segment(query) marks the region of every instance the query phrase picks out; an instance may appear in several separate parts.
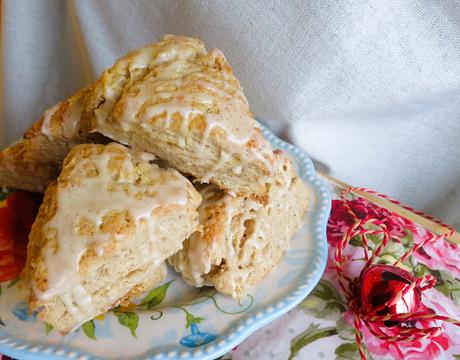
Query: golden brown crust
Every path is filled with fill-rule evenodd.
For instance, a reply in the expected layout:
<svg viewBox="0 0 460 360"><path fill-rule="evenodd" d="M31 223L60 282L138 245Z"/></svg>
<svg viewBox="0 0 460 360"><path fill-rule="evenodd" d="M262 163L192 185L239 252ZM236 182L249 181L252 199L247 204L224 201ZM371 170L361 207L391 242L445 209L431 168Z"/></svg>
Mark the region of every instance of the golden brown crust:
<svg viewBox="0 0 460 360"><path fill-rule="evenodd" d="M152 275L147 277L141 282L132 287L126 295L121 298L119 302L117 301L112 307L119 305L125 307L132 305L132 302L142 294L147 291L151 289L166 277L167 273L166 263L162 263Z"/></svg>
<svg viewBox="0 0 460 360"><path fill-rule="evenodd" d="M42 134L51 137L73 141L78 141L82 138L86 138L91 130L91 122L85 112L87 100L92 90L90 86L79 91L70 97L60 102L56 105L46 111L44 115L25 132L24 139L29 139Z"/></svg>
<svg viewBox="0 0 460 360"><path fill-rule="evenodd" d="M84 112L87 98L92 88L85 88L69 98L59 103L50 109L35 123L25 133L23 138L14 144L0 152L0 186L4 186L36 192L43 192L49 182L56 178L59 173L62 161L72 147L79 143L87 142L106 143L107 139L96 133L90 133L92 123Z"/></svg>
<svg viewBox="0 0 460 360"><path fill-rule="evenodd" d="M184 239L198 227L196 209L202 200L191 183L174 170L159 168L149 162L142 153L130 151L124 146L112 143L107 145L82 144L74 147L64 161L62 171L57 180L47 188L44 200L32 229L28 249L28 257L23 276L33 287L30 294L30 310L39 310L39 318L50 323L61 331L67 332L90 316L95 316L109 309L114 304L125 303L165 277L161 263L180 248ZM68 297L76 299L75 294L63 288L49 298L37 296L50 290L50 262L59 255L58 265L65 258L63 233L67 242L84 241L83 253L77 257L79 283L71 288L80 287L92 297L93 306L81 311L77 305L78 314L87 311L86 315L77 317L68 303ZM99 213L98 208L85 208L86 204L96 204L90 198L102 196L100 201L109 201L114 196L120 201L127 200L125 209L122 203L113 204L122 207L111 210L102 205ZM88 197L89 202L83 202L72 211L72 204L62 205L65 198L74 199L75 194ZM84 190L92 181L97 181L95 187L100 194L88 191L74 193L82 186ZM136 205L140 207L141 219L133 215ZM183 191L183 195L177 195L177 191ZM171 199L166 191L171 191ZM71 232L61 232L68 228ZM151 212L145 212L153 206Z"/></svg>
<svg viewBox="0 0 460 360"><path fill-rule="evenodd" d="M266 200L266 183L271 182L271 175L276 160L269 144L263 137L252 115L239 83L224 56L219 50L206 51L202 42L191 38L167 36L158 43L147 46L129 54L119 60L96 81L89 102L89 108L94 109L93 127L107 136L119 142L139 147L169 161L174 166L184 173L193 175L198 181L214 183L218 186L234 193L253 197L262 201Z"/></svg>
<svg viewBox="0 0 460 360"><path fill-rule="evenodd" d="M32 155L37 148L41 149L42 156L32 156L29 162L16 157L16 162L7 157L0 164L0 184L35 191L42 191L48 182L56 176L60 163L70 148L77 143L90 142L105 142L104 138L92 131L99 130L116 141L141 148L169 161L171 165L203 182L210 182L233 193L252 197L262 202L266 201L267 185L271 180L272 169L275 165L275 157L268 142L264 139L252 115L239 83L224 56L219 50L206 51L203 43L196 39L167 35L159 42L129 53L104 72L93 85L82 90L48 110L41 119L26 132L22 147L31 148ZM156 106L166 106L167 111L153 114L146 119L144 115ZM38 170L39 176L35 183L21 179ZM178 102L180 110L171 101ZM193 156L201 152L199 157Z"/></svg>
<svg viewBox="0 0 460 360"><path fill-rule="evenodd" d="M25 139L18 142L0 152L0 186L3 186L37 192L43 192L46 186L49 182L57 177L60 167L60 163L65 155L73 144L68 142L63 142L58 140L50 139L41 134L39 134L29 139Z"/></svg>
<svg viewBox="0 0 460 360"><path fill-rule="evenodd" d="M57 186L56 181L52 181L47 187L43 201L29 235L29 242L27 248L27 261L21 277L28 280L29 284L33 280L39 289L46 289L46 269L43 265L40 250L43 248L47 241L46 237L42 236L42 230L47 222L55 215L57 207L55 194L57 190Z"/></svg>
<svg viewBox="0 0 460 360"><path fill-rule="evenodd" d="M169 259L170 264L180 273L187 282L195 286L212 285L220 292L240 299L273 268L282 258L291 238L299 228L308 205L308 196L306 188L302 181L295 175L293 167L289 159L278 150L276 154L280 159L278 173L270 188L268 201L265 205L240 196L233 197L212 186L198 188L203 197L203 202L199 209L202 231L194 233L184 244L183 249Z"/></svg>

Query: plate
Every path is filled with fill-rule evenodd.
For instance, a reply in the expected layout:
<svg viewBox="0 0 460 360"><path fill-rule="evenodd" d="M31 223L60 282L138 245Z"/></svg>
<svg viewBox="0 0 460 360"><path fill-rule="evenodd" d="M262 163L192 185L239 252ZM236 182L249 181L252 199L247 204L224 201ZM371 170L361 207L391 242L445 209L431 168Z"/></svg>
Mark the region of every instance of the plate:
<svg viewBox="0 0 460 360"><path fill-rule="evenodd" d="M63 336L49 326L37 320L35 314L28 314L26 302L26 292L13 283L2 283L0 297L0 352L19 359L72 359L85 360L106 358L113 359L213 359L228 352L257 329L292 309L308 295L321 278L327 259L326 225L331 205L331 198L328 185L316 175L312 161L304 151L279 139L263 126L263 134L272 144L274 148L280 148L291 155L299 174L306 183L310 194L310 206L303 227L293 239L282 261L241 303L216 293L212 288L198 289L187 286L170 268L166 280L143 297L144 309L137 308L108 313L92 320L73 333Z"/></svg>

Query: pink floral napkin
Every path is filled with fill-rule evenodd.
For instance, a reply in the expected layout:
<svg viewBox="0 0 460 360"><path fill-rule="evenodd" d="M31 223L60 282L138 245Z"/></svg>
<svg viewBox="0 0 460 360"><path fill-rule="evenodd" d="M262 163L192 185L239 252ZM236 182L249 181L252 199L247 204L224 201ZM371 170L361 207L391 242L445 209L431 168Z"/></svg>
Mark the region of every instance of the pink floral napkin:
<svg viewBox="0 0 460 360"><path fill-rule="evenodd" d="M433 234L421 226L395 213L391 212L364 199L349 195L346 200L339 198L337 189L328 226L329 257L328 265L321 281L309 296L293 310L256 332L224 358L230 358L235 360L256 359L360 359L353 322L354 316L338 283L337 273L333 265L336 248L345 233L352 225L354 221L348 210L351 209L356 217L364 218L368 215L380 221L389 230L390 236L388 244L374 262L381 264L393 264L417 244L427 243L415 251L398 266L419 277L432 274L437 280L436 286L422 292L422 303L437 314L460 320L460 246L440 236ZM415 360L448 359L460 359L460 328L447 322L426 319L422 325L441 327L440 333L423 340L393 342L382 340L374 336L366 326L360 326L364 352L367 359L411 359ZM358 276L365 263L362 238L355 236L345 250L345 255L349 261L345 273L352 277ZM370 249L375 249L382 242L382 235L367 235ZM396 328L390 328L390 331L401 331ZM344 205L345 200L349 208Z"/></svg>
<svg viewBox="0 0 460 360"><path fill-rule="evenodd" d="M283 316L257 331L231 352L220 359L246 360L267 359L360 359L353 322L354 316L338 283L337 273L333 265L336 248L344 234L355 221L349 212L351 208L355 218L364 218L369 215L382 223L389 230L390 236L388 244L374 262L381 264L392 264L410 249L417 249L398 266L419 277L431 274L437 281L436 286L422 292L422 301L425 306L439 314L454 319L460 320L460 246L393 212L389 211L366 200L349 194L346 200L339 196L340 189L335 189L336 193L333 202L327 232L329 251L328 265L322 279L311 294L295 308ZM400 342L390 342L376 338L366 326L360 326L364 352L367 359L406 359L417 360L460 359L460 328L447 322L426 319L427 324L440 327L442 331L435 335L423 340ZM345 250L348 265L344 271L351 277L358 276L365 263L362 237L354 236ZM375 250L383 240L379 234L367 235L368 247ZM10 358L0 355L0 360L5 360ZM343 205L345 200L348 206Z"/></svg>

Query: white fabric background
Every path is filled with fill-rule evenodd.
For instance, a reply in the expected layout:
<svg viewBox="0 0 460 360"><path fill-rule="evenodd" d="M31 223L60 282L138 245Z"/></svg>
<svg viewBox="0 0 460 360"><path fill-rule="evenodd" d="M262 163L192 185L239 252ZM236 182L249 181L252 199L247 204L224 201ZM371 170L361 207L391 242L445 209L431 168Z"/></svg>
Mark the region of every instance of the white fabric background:
<svg viewBox="0 0 460 360"><path fill-rule="evenodd" d="M209 48L217 47L223 50L245 89L254 113L280 135L303 147L319 162L320 168L353 185L371 187L460 226L460 3L454 0L412 0L360 1L342 0L290 1L116 1L3 0L1 13L2 35L2 111L0 141L2 147L17 138L47 108L91 81L104 69L129 50L157 40L166 33L189 35L203 39Z"/></svg>

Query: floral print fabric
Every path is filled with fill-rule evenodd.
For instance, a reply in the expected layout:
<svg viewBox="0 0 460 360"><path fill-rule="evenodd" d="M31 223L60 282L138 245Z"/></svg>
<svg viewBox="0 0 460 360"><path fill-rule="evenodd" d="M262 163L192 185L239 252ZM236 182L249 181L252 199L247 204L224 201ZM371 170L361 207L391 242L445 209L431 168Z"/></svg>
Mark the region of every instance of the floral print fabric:
<svg viewBox="0 0 460 360"><path fill-rule="evenodd" d="M355 338L353 322L354 317L338 284L336 271L333 266L333 254L344 233L353 225L354 220L348 211L345 201L357 218L362 219L369 215L385 224L391 236L390 241L375 262L391 265L410 249L420 243L427 242L399 265L419 278L428 274L436 277L437 283L434 288L424 291L422 295L423 304L437 313L456 319L460 319L460 246L430 232L421 226L395 213L374 204L362 198L352 197L343 200L337 195L333 202L327 230L329 253L328 265L322 279L312 293L297 307L281 318L266 326L251 336L229 355L233 359L360 359ZM360 328L363 340L365 354L368 359L408 359L415 360L460 359L460 329L452 324L437 321L425 320L432 325L440 326L443 331L438 335L425 340L401 342L389 342L376 338L363 324ZM346 270L347 275L354 277L358 276L365 263L363 245L361 237L356 235L345 250L348 261ZM368 246L374 250L381 242L382 238L377 234L368 236Z"/></svg>
<svg viewBox="0 0 460 360"><path fill-rule="evenodd" d="M321 281L307 298L293 310L259 330L221 359L339 359L360 359L355 338L353 323L354 317L338 284L336 271L333 266L333 254L344 233L353 225L354 221L348 210L350 207L356 217L362 219L369 216L381 221L389 231L391 239L376 261L382 264L392 264L411 248L421 243L427 242L400 264L401 267L419 277L429 274L436 278L437 283L434 288L424 291L422 295L423 304L437 313L456 319L460 319L460 246L430 232L421 226L395 213L360 198L339 199L338 194L332 204L332 209L327 228L329 255L328 265ZM365 354L368 359L406 359L417 360L460 359L460 329L449 323L436 322L443 330L440 334L425 340L394 343L378 339L364 326L360 327L363 340ZM363 242L359 236L355 236L344 251L348 259L347 274L354 277L358 276L365 263L364 257ZM188 344L214 335L200 331L195 322L191 324L191 335L183 339ZM381 242L381 236L374 234L367 237L369 249L375 249ZM20 316L25 312L18 308L16 316ZM0 355L0 360L9 358ZM345 200L348 206L343 205Z"/></svg>

